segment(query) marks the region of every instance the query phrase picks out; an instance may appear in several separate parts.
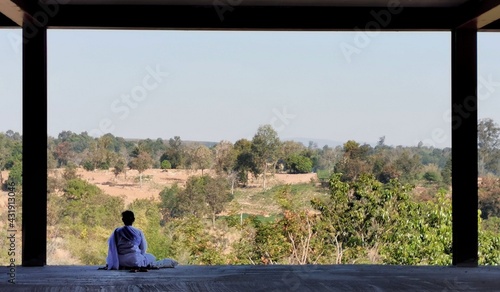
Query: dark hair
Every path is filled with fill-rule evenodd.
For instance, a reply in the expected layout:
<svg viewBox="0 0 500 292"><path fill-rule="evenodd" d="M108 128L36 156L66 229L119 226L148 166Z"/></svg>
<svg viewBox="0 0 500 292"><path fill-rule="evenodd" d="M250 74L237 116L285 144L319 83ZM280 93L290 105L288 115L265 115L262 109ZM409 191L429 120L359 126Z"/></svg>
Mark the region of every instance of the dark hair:
<svg viewBox="0 0 500 292"><path fill-rule="evenodd" d="M125 210L127 211L122 212L122 220L125 225L133 225L131 224L135 221L135 217L133 212L129 210Z"/></svg>

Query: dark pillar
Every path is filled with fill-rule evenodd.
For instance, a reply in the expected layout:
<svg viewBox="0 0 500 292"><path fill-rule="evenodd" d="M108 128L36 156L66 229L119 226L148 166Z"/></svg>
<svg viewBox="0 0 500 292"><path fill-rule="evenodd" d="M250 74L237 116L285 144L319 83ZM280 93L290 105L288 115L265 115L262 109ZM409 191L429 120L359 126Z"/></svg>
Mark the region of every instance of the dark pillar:
<svg viewBox="0 0 500 292"><path fill-rule="evenodd" d="M23 131L23 189L22 212L22 266L45 266L46 260L47 199L47 67L46 28L35 25L29 20L25 18L23 26L23 99L22 111Z"/></svg>
<svg viewBox="0 0 500 292"><path fill-rule="evenodd" d="M478 266L478 190L477 186L478 172L477 145L477 31L472 29L454 29L452 33L452 164L452 214L453 266Z"/></svg>

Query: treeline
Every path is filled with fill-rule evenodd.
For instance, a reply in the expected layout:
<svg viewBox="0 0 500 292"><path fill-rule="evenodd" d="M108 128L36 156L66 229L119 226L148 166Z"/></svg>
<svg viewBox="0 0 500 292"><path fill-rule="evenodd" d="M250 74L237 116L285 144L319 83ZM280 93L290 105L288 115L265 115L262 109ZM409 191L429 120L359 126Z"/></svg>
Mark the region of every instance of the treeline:
<svg viewBox="0 0 500 292"><path fill-rule="evenodd" d="M394 177L409 182L423 178L435 182L450 183L450 166L451 148L439 149L425 146L407 147L399 146L395 147L384 145L385 138L381 137L377 145L361 144L355 141L347 141L343 146L331 147L326 145L320 148L311 141L307 146L295 141L281 141L276 131L269 125L260 126L251 140L241 138L235 142L221 141L210 146L200 143L192 142L186 143L176 136L166 141L159 138L155 140L148 139L133 141L107 134L98 138L92 138L86 133L77 134L67 131L60 133L57 138L48 138L48 168L58 168L73 164L89 170L100 169L114 169L117 175L129 169L136 169L141 172L148 168L214 170L218 173L234 177L236 183L243 186L247 183L248 175L260 176L264 173L282 172L291 173L301 173L316 172L326 179L331 173L342 172L345 180L355 179L361 173L371 172L382 182L387 182ZM265 185L265 175L262 182Z"/></svg>
<svg viewBox="0 0 500 292"><path fill-rule="evenodd" d="M122 171L127 167L141 168L141 164L153 168L173 168L214 169L220 172L237 172L244 184L245 172L257 175L267 171L277 171L293 173L319 172L324 171L344 173L346 179L356 177L357 173L369 171L382 181L397 177L408 181L423 176L430 180L440 180L449 185L450 175L449 170L451 149L447 148L441 149L419 145L415 147L391 146L384 145L385 137L381 137L376 146L360 144L355 141L347 141L343 146L318 148L312 141L306 146L301 143L293 141L281 141L276 132L270 125L260 126L252 140L241 139L233 143L226 141L207 143L185 142L178 135L166 141L160 138L156 139L131 140L107 134L97 138L91 137L85 131L79 134L64 130L56 137L48 137L47 143L48 169L59 168L70 164L83 167L89 170L115 168ZM478 122L478 163L480 176L500 175L500 128L492 119L483 119ZM10 130L5 133L0 133L0 170L19 172L22 161L22 135ZM425 167L432 167L439 172L426 174Z"/></svg>

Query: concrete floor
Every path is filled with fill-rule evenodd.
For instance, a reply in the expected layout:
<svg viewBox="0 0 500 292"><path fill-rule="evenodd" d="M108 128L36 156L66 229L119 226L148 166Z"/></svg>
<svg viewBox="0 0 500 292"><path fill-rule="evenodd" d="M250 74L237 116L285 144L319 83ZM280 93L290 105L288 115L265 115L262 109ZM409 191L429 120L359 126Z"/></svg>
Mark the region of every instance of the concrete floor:
<svg viewBox="0 0 500 292"><path fill-rule="evenodd" d="M0 291L108 291L253 291L301 291L450 291L500 291L500 266L490 267L456 267L422 266L334 265L285 266L276 265L262 266L180 266L175 268L152 270L147 272L131 273L127 271L118 271L98 270L98 266L56 266L34 267L15 267L15 273L9 275L9 267L0 267L0 273L4 279L0 283ZM16 285L9 283L11 276L15 278Z"/></svg>

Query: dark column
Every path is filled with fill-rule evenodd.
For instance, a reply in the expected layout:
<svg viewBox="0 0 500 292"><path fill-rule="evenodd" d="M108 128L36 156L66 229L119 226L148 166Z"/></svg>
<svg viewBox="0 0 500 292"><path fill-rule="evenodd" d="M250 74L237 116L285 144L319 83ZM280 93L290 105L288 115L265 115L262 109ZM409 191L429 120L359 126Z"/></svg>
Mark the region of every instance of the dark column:
<svg viewBox="0 0 500 292"><path fill-rule="evenodd" d="M35 25L29 20L25 18L23 26L23 101L22 109L23 133L23 190L22 213L22 266L45 266L46 260L47 199L47 75L46 28Z"/></svg>
<svg viewBox="0 0 500 292"><path fill-rule="evenodd" d="M478 190L477 186L478 172L477 145L477 31L472 29L454 29L452 33L452 164L452 198L453 266L478 266Z"/></svg>

